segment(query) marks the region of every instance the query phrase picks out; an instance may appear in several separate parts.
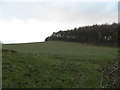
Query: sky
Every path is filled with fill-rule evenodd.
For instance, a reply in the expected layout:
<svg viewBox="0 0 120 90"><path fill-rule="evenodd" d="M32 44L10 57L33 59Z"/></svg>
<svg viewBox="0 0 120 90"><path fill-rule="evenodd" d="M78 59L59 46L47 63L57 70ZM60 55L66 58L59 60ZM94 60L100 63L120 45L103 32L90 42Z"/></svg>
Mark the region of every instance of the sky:
<svg viewBox="0 0 120 90"><path fill-rule="evenodd" d="M78 28L79 27L88 25L99 24L103 24L108 23L110 24L114 22L118 23L118 1L116 0L111 0L97 1L97 2L94 0L84 0L84 2L81 0L38 0L23 0L0 0L0 41L3 43L18 43L37 42L42 42L44 41L46 37L50 36L53 32L56 32L61 30L65 30L72 29L76 27Z"/></svg>

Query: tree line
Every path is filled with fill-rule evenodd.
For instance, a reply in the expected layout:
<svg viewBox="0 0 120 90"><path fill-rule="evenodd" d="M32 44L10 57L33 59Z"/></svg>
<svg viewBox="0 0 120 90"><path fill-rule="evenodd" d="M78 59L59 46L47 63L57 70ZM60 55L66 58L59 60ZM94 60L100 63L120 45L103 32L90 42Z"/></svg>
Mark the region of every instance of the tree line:
<svg viewBox="0 0 120 90"><path fill-rule="evenodd" d="M97 25L87 26L76 28L70 30L62 31L61 30L57 32L53 32L53 34L45 39L45 41L55 40L70 41L84 43L92 44L101 45L113 46L117 46L118 36L118 24L116 23L112 23L114 24L109 25L111 24L107 24Z"/></svg>

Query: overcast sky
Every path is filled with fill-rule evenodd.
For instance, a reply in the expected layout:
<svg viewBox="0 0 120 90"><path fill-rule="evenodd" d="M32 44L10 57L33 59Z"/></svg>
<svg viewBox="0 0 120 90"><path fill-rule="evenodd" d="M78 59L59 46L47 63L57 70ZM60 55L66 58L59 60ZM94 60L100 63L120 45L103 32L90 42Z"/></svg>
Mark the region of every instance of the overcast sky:
<svg viewBox="0 0 120 90"><path fill-rule="evenodd" d="M54 32L61 30L73 29L73 28L87 25L100 24L118 22L118 2L113 0L114 1L110 0L110 3L108 0L105 2L98 2L92 1L88 2L88 0L86 2L82 2L78 0L76 1L67 0L66 2L62 1L59 2L52 0L52 3L50 0L38 2L31 2L32 0L24 2L17 2L14 0L10 0L13 2L8 2L8 0L1 0L0 3L0 41L4 43L12 43L39 42L44 41L46 37L51 35Z"/></svg>

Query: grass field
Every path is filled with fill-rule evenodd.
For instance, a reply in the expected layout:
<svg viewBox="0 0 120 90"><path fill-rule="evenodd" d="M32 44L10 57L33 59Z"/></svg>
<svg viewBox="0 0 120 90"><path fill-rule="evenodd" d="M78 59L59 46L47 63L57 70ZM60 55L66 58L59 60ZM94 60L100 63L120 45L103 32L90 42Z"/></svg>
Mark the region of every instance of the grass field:
<svg viewBox="0 0 120 90"><path fill-rule="evenodd" d="M55 41L48 41L46 42L36 43L22 44L18 44L4 45L1 47L5 48L17 51L18 52L3 52L3 60L2 58L3 66L3 88L99 88L100 86L101 74L102 76L101 68L109 64L113 63L117 61L118 49L116 48L110 47L96 46L78 43L69 42Z"/></svg>

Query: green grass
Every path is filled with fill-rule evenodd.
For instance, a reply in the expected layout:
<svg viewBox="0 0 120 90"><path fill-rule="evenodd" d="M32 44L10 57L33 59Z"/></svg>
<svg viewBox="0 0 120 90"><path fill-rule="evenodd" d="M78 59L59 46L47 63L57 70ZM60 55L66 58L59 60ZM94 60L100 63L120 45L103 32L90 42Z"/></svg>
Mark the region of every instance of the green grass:
<svg viewBox="0 0 120 90"><path fill-rule="evenodd" d="M37 43L21 44L3 45L3 48L7 48L10 49L18 51L16 52L18 53L4 52L3 55L3 88L54 88L99 88L100 86L101 75L102 73L100 71L101 67L102 67L108 64L113 63L117 61L117 56L118 52L116 51L119 49L111 47L95 46L78 43L69 42L55 41L47 41L49 42Z"/></svg>

